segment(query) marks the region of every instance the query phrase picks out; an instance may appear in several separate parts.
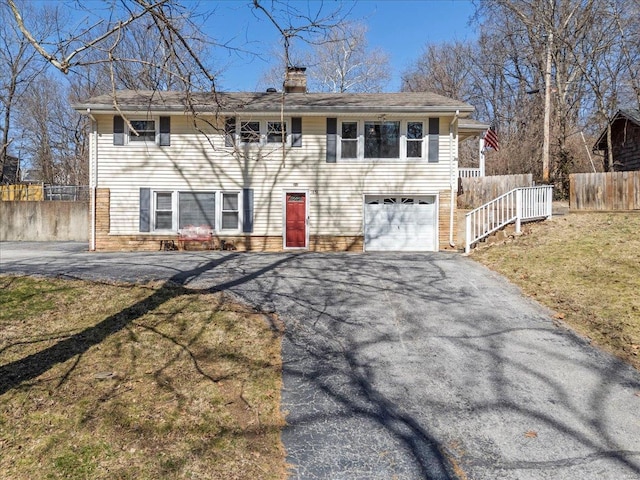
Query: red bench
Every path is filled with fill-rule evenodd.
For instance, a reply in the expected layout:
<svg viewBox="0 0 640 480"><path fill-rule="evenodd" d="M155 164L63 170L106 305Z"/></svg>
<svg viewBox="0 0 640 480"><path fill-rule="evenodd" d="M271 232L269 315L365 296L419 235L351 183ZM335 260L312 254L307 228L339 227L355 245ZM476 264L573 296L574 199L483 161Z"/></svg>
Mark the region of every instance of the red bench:
<svg viewBox="0 0 640 480"><path fill-rule="evenodd" d="M179 249L187 250L187 245L190 243L199 243L203 249L214 249L214 231L210 226L202 225L200 226L188 226L178 230L178 241Z"/></svg>

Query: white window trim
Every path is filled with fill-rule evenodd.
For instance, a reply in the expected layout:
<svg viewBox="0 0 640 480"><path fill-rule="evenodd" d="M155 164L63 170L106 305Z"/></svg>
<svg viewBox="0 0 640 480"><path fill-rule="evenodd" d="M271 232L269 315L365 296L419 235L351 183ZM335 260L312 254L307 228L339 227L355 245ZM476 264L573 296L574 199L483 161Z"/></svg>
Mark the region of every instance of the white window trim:
<svg viewBox="0 0 640 480"><path fill-rule="evenodd" d="M400 161L405 162L427 162L428 156L428 119L415 119L385 118L384 120L368 118L363 119L345 118L338 119L336 148L337 150L337 162L368 163L392 163ZM366 122L381 122L400 122L400 133L399 158L364 158L364 126ZM358 138L357 143L357 158L342 158L342 123L357 123ZM408 123L422 123L423 127L422 146L422 153L421 157L407 157L407 135Z"/></svg>
<svg viewBox="0 0 640 480"><path fill-rule="evenodd" d="M146 141L138 141L132 140L130 139L136 135L131 132L131 129L127 123L125 122L124 126L125 130L125 145L138 145L147 146L154 145L159 146L160 140L160 116L154 116L140 117L133 116L127 120L131 123L137 121L154 121L155 130L155 134L153 143Z"/></svg>
<svg viewBox="0 0 640 480"><path fill-rule="evenodd" d="M244 220L243 215L243 196L241 191L237 190L203 189L187 190L189 189L152 189L151 194L152 202L150 216L150 226L151 233L176 233L179 229L179 193L215 193L215 215L213 228L216 233L229 235L230 234L241 234ZM167 193L172 195L172 229L156 229L157 193ZM238 198L238 224L236 229L222 229L222 215L223 211L222 204L222 194L235 194Z"/></svg>
<svg viewBox="0 0 640 480"><path fill-rule="evenodd" d="M220 206L216 208L216 219L217 227L214 231L228 233L239 233L242 231L243 219L243 197L242 192L235 190L222 190L217 192L216 202ZM224 210L223 207L223 195L236 195L238 199L238 224L236 229L223 229L222 219Z"/></svg>
<svg viewBox="0 0 640 480"><path fill-rule="evenodd" d="M173 232L175 231L173 227L177 224L177 196L176 191L169 190L165 189L159 189L151 191L152 203L152 209L150 221L151 225L151 231L161 233ZM162 193L171 194L172 222L172 229L160 229L156 227L157 198L157 194L164 194Z"/></svg>
<svg viewBox="0 0 640 480"><path fill-rule="evenodd" d="M268 132L267 126L269 122L282 122L282 119L278 117L254 118L248 118L236 117L236 126L234 138L235 144L247 148L277 148L282 147L282 142L267 142ZM243 142L241 138L241 128L243 123L247 123L250 122L259 122L260 126L259 136L260 138L258 142ZM292 122L290 117L285 117L284 121L286 137L285 146L287 147L291 147L291 136L292 138L291 128Z"/></svg>

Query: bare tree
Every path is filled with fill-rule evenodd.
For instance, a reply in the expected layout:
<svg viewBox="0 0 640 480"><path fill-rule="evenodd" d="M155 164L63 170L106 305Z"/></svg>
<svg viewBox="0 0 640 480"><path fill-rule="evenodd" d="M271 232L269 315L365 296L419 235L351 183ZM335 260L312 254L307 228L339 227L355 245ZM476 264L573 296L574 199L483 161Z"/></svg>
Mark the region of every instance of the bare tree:
<svg viewBox="0 0 640 480"><path fill-rule="evenodd" d="M70 24L68 31L58 31L53 39L47 42L38 39L25 22L23 11L14 0L7 0L14 23L35 50L54 67L65 74L81 67L99 64L108 65L115 79L118 64L129 63L135 64L140 68L149 67L157 69L186 83L198 78L201 83L207 82L214 87L215 76L199 54L200 50L193 46L206 41L194 19L193 12L175 0L126 0L111 3L105 10L91 10L74 1L73 8L85 8L86 20L80 25ZM145 36L157 39L157 47L150 61L144 58L144 51L130 58L126 55L131 52L131 45L136 43L142 28L146 29Z"/></svg>
<svg viewBox="0 0 640 480"><path fill-rule="evenodd" d="M313 42L309 50L289 49L289 61L293 64L307 67L308 85L309 91L338 93L351 92L369 93L383 91L390 78L390 71L388 55L380 49L369 49L366 36L367 30L365 25L345 22L328 30L324 37ZM260 82L266 86L278 85L282 78L282 72L286 70L285 58L279 51L274 55L278 60L277 64L272 66Z"/></svg>
<svg viewBox="0 0 640 480"><path fill-rule="evenodd" d="M425 46L423 52L414 65L402 74L402 91L429 91L460 100L470 101L474 94L472 61L474 54L474 45L467 42L456 41L437 44L433 43Z"/></svg>
<svg viewBox="0 0 640 480"><path fill-rule="evenodd" d="M41 76L30 85L19 106L17 122L23 134L20 140L22 151L31 159L31 163L40 181L50 184L77 185L84 185L87 181L86 129L83 124L87 121L70 108L69 89L63 86L61 82L53 77Z"/></svg>
<svg viewBox="0 0 640 480"><path fill-rule="evenodd" d="M1 131L0 144L0 173L5 162L6 157L9 153L9 146L15 138L12 136L15 111L15 106L21 102L25 90L28 86L43 70L43 64L40 58L30 44L15 27L13 23L9 21L10 13L6 5L0 5L0 62L3 66L0 70L0 103L2 110L0 127ZM33 25L34 35L41 39L49 34L50 24L45 20ZM46 19L51 16L43 12L39 17Z"/></svg>
<svg viewBox="0 0 640 480"><path fill-rule="evenodd" d="M382 91L390 79L389 57L382 49L369 49L366 36L367 28L363 24L345 23L329 30L328 34L322 43L315 45L308 65L312 68L309 76L311 87L314 91L339 93L350 92L378 92Z"/></svg>

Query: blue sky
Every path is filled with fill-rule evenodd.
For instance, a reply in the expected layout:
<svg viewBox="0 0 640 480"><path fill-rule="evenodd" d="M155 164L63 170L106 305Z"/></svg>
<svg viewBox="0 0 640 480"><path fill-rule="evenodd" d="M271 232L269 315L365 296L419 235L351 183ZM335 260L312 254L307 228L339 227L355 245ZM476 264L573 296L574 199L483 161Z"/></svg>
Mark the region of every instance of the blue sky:
<svg viewBox="0 0 640 480"><path fill-rule="evenodd" d="M387 91L399 91L402 72L416 60L427 42L473 39L476 34L469 21L474 12L474 7L470 0L360 0L356 2L343 2L345 8L350 10L349 19L366 24L369 28L368 39L370 47L378 47L386 51L390 58L392 73L392 79L387 87ZM264 52L263 58L227 52L217 60L225 67L220 84L223 90L240 91L257 91L262 74L269 68L269 54L278 47L278 36L272 24L261 14L251 12L248 0L226 0L216 2L207 0L201 4L201 8L215 7L215 14L209 21L209 31L218 41L225 42L231 41L231 45L257 52ZM337 6L340 2L324 1L327 7ZM313 4L319 4L318 0L309 0ZM303 6L307 1L298 1Z"/></svg>
<svg viewBox="0 0 640 480"><path fill-rule="evenodd" d="M420 55L426 43L457 39L462 40L475 38L476 34L469 21L475 10L471 0L289 0L291 4L302 10L306 8L315 9L323 5L327 12L342 6L343 11L349 13L347 19L368 25L368 46L382 49L388 54L391 64L391 80L387 86L387 91L399 91L402 74ZM189 6L196 6L201 13L209 14L205 31L220 44L235 47L235 51L223 48L214 49L213 65L222 72L218 78L218 89L229 91L254 91L262 88L260 81L270 66L270 57L279 47L279 37L275 28L263 14L251 8L252 0L181 0ZM49 5L61 4L70 9L72 17L80 21L87 18L86 12L73 11L74 2L70 0L63 4L58 0L24 0ZM79 0L90 11L104 15L110 3L103 0ZM268 7L272 1L262 0L264 5Z"/></svg>

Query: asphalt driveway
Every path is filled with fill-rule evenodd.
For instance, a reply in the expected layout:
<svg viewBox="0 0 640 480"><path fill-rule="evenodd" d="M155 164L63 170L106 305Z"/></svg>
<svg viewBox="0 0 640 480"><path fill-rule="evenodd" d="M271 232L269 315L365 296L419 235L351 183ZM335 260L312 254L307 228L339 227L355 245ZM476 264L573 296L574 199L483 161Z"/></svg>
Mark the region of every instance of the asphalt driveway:
<svg viewBox="0 0 640 480"><path fill-rule="evenodd" d="M552 313L525 297L512 284L469 259L455 254L252 254L229 252L87 253L83 244L0 243L0 272L74 277L92 280L141 281L168 280L195 288L224 290L265 311L276 312L285 320L283 409L289 413L283 439L292 468L292 478L307 479L636 479L640 477L640 374L557 325L552 321Z"/></svg>

